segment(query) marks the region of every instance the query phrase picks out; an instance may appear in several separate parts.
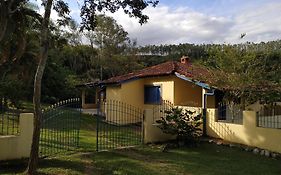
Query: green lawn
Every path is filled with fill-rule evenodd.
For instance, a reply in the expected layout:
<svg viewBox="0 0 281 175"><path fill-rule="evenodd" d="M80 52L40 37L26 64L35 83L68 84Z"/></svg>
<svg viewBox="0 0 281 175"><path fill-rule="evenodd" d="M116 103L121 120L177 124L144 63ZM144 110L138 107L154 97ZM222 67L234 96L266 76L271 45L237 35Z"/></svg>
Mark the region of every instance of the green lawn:
<svg viewBox="0 0 281 175"><path fill-rule="evenodd" d="M94 119L87 116L83 115L81 124L82 128L80 134L80 147L78 151L70 153L66 155L61 154L54 157L41 160L39 170L40 174L75 174L79 175L86 174L103 174L108 175L112 174L121 175L126 174L131 175L135 174L146 175L163 175L182 174L186 175L191 174L257 174L281 174L281 160L276 160L264 157L247 152L242 151L237 148L232 148L206 143L202 143L198 148L189 148L173 149L166 152L161 152L161 145L147 146L141 146L129 149L117 150L106 152L95 152L95 148L96 137ZM26 165L26 161L12 161L0 163L0 174L9 174L22 173Z"/></svg>

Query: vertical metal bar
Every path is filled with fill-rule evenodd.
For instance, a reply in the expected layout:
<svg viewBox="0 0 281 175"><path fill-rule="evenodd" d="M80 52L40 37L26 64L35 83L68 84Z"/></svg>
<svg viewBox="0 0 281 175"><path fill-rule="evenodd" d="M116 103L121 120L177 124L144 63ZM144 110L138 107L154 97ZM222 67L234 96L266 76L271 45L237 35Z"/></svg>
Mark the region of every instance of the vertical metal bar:
<svg viewBox="0 0 281 175"><path fill-rule="evenodd" d="M80 103L79 101L79 114L78 121L77 136L77 147L79 147L80 143L80 132L81 124L82 110L82 103L81 105L82 101L83 100L79 99Z"/></svg>
<svg viewBox="0 0 281 175"><path fill-rule="evenodd" d="M66 113L66 122L65 122L67 129L67 150L70 150L71 147L70 147L71 131L70 115L70 112L68 108L67 110L67 106L64 105L63 108L63 114ZM71 99L70 104L71 106L73 103L73 99Z"/></svg>
<svg viewBox="0 0 281 175"><path fill-rule="evenodd" d="M126 121L127 119L126 126L127 124L126 128L127 132L126 131L127 135L126 138L127 141L126 146L128 146L131 141L129 136L130 130L129 126L131 121L130 113L131 114L133 112L131 108L131 105L127 104L127 116Z"/></svg>
<svg viewBox="0 0 281 175"><path fill-rule="evenodd" d="M141 143L144 144L144 135L145 129L144 122L146 115L145 117L145 113L143 110L142 117L141 128L142 126L141 130L142 128L141 133L142 131L141 136Z"/></svg>
<svg viewBox="0 0 281 175"><path fill-rule="evenodd" d="M16 111L14 114L13 112L11 116L12 122L12 131L11 131L13 135L15 134L14 130L15 126L14 120L16 115Z"/></svg>
<svg viewBox="0 0 281 175"><path fill-rule="evenodd" d="M50 121L49 123L49 119L48 121L46 117L45 121L46 119L46 126L45 124L46 128L47 135L46 146L46 153L44 154L48 155L50 154L51 146L52 146L51 143L51 139L50 141L51 137L50 139L51 135L51 129L49 125ZM52 115L53 111L54 113L53 109L54 111L53 106L52 108L49 112L50 115Z"/></svg>
<svg viewBox="0 0 281 175"><path fill-rule="evenodd" d="M70 126L71 124L70 134L71 138L70 136L70 142L71 148L73 151L75 141L74 140L74 131L73 116L75 115L76 99L74 99L74 101L72 105L71 105L69 109L70 113Z"/></svg>
<svg viewBox="0 0 281 175"><path fill-rule="evenodd" d="M108 139L109 143L108 144L108 148L106 149L110 149L114 148L115 140L114 135L115 137L114 132L114 128L115 118L114 114L115 106L114 107L115 103L115 100L111 100L110 107L110 111L111 119L109 127L110 125L110 129L108 131Z"/></svg>
<svg viewBox="0 0 281 175"><path fill-rule="evenodd" d="M118 103L118 116L119 122L123 122L122 113L122 105L120 104L122 104L119 100ZM120 138L120 141L119 142L121 146L123 146L123 142L122 133L121 126L118 126L117 130L119 134Z"/></svg>
<svg viewBox="0 0 281 175"><path fill-rule="evenodd" d="M112 138L112 144L113 142L111 149L114 149L116 147L116 143L118 143L118 139L116 135L116 128L118 124L117 118L116 115L116 100L113 100L112 117L113 115L113 123L111 132L112 136L113 140Z"/></svg>
<svg viewBox="0 0 281 175"><path fill-rule="evenodd" d="M125 118L124 117L124 107L123 102L119 102L119 117L122 122L124 122ZM122 138L121 137L120 143L123 147L124 145L124 140L126 140L122 137L125 137L123 135L124 131L123 133L123 128L121 125L118 129L119 133L122 133L120 134Z"/></svg>
<svg viewBox="0 0 281 175"><path fill-rule="evenodd" d="M1 114L1 135L5 134L4 133L4 109L3 108L5 107L1 106L1 112L0 110ZM0 103L3 105L4 105L4 102ZM3 100L2 98L1 100Z"/></svg>
<svg viewBox="0 0 281 175"><path fill-rule="evenodd" d="M110 100L109 100L104 104L106 108L105 112L106 110L106 114L105 118L106 117L104 121L103 122L102 129L103 127L103 134L104 136L102 140L103 140L102 147L102 149L107 149L106 145L107 141L108 133L107 134L108 128L109 127L108 124L109 117L108 119L109 115L109 109L110 105L109 107Z"/></svg>
<svg viewBox="0 0 281 175"><path fill-rule="evenodd" d="M119 109L119 118L120 122L121 122L123 123L125 118L124 117L124 107L123 102L119 101L118 107ZM124 146L124 140L123 136L124 138L123 132L124 134L123 130L123 126L121 124L118 128L118 131L120 134L119 133L120 137L120 145L123 146Z"/></svg>
<svg viewBox="0 0 281 175"><path fill-rule="evenodd" d="M101 108L100 104L101 106L100 98L101 97L98 98L97 109L96 124L96 150L98 153L99 149L99 137L98 139L99 135L99 124L100 110L100 106Z"/></svg>
<svg viewBox="0 0 281 175"><path fill-rule="evenodd" d="M11 111L8 111L8 114L6 116L6 123L7 121L6 130L6 135L9 135L9 117L8 119L9 115L9 112Z"/></svg>
<svg viewBox="0 0 281 175"><path fill-rule="evenodd" d="M20 113L18 113L17 116L17 134L19 134L19 117Z"/></svg>

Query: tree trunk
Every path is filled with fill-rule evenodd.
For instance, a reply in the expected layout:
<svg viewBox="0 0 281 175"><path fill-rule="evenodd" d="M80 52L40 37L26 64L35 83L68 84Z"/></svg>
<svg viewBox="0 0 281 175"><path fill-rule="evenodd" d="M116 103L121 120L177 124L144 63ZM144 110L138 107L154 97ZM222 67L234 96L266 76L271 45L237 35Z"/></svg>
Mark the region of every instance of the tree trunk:
<svg viewBox="0 0 281 175"><path fill-rule="evenodd" d="M31 149L30 156L26 173L30 175L31 175L35 174L38 164L39 153L39 149L40 129L42 116L41 107L41 83L46 63L48 54L48 50L49 42L48 35L49 23L51 11L53 0L48 0L46 5L45 8L45 12L42 24L41 33L41 45L40 52L38 56L39 58L39 62L35 76L34 83L34 93L33 97L34 109L34 124L33 137Z"/></svg>
<svg viewBox="0 0 281 175"><path fill-rule="evenodd" d="M2 41L5 35L7 27L9 14L9 8L8 10L9 4L6 2L0 2L2 3L0 9L0 42Z"/></svg>

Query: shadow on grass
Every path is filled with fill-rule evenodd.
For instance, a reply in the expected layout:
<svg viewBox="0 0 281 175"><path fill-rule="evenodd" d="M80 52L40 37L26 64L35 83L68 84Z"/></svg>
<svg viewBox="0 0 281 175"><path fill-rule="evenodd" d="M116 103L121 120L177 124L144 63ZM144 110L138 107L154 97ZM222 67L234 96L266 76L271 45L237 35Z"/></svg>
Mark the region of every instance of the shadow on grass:
<svg viewBox="0 0 281 175"><path fill-rule="evenodd" d="M18 160L2 161L0 163L0 174L10 174L23 173L25 170L27 166L28 160L29 159L21 159L23 160Z"/></svg>
<svg viewBox="0 0 281 175"><path fill-rule="evenodd" d="M60 171L64 173L68 171L65 170L68 170L74 174L83 174L85 167L82 161L77 160L73 160L73 158L69 156L70 160L64 157L58 157L60 158L42 159L39 162L39 164L38 175L53 175L58 174ZM26 169L28 161L29 160L25 159L23 160L14 160L2 162L0 162L0 174L23 174ZM69 174L71 173L66 173Z"/></svg>
<svg viewBox="0 0 281 175"><path fill-rule="evenodd" d="M42 173L53 174L57 174L60 170L65 173L68 172L73 172L73 174L79 173L83 174L84 170L85 170L85 166L83 162L79 160L75 159L75 157L74 156L71 156L67 157L62 157L58 158L44 159L39 162L40 167L39 168L39 172Z"/></svg>
<svg viewBox="0 0 281 175"><path fill-rule="evenodd" d="M90 174L121 174L130 174L134 175L143 174L158 174L158 170L157 169L153 169L148 166L145 166L145 162L141 163L138 160L130 159L128 157L117 152L101 152L97 153L94 153L86 155L86 159L91 159L92 161L91 167L92 166Z"/></svg>
<svg viewBox="0 0 281 175"><path fill-rule="evenodd" d="M124 150L118 150L111 152L104 152L95 154L92 158L95 162L95 166L99 168L101 172L108 174L112 174L116 171L120 171L120 174L175 174L250 174L280 174L281 170L281 161L268 158L257 155L234 148L232 148L210 144L203 144L196 148L188 148L174 149L164 153L158 148L154 148L148 147Z"/></svg>

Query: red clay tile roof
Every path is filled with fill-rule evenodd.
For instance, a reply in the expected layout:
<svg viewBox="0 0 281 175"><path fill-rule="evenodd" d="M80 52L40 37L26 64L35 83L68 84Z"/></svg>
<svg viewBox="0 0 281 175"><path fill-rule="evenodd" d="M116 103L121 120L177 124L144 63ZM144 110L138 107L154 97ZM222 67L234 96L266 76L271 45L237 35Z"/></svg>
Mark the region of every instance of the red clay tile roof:
<svg viewBox="0 0 281 175"><path fill-rule="evenodd" d="M169 61L164 63L153 66L137 71L127 74L110 78L106 80L100 82L100 84L115 84L122 83L122 82L134 79L149 77L172 75L176 72L189 78L196 78L198 81L198 77L201 77L208 73L208 70L201 67L195 66L191 64L185 64L175 61Z"/></svg>

